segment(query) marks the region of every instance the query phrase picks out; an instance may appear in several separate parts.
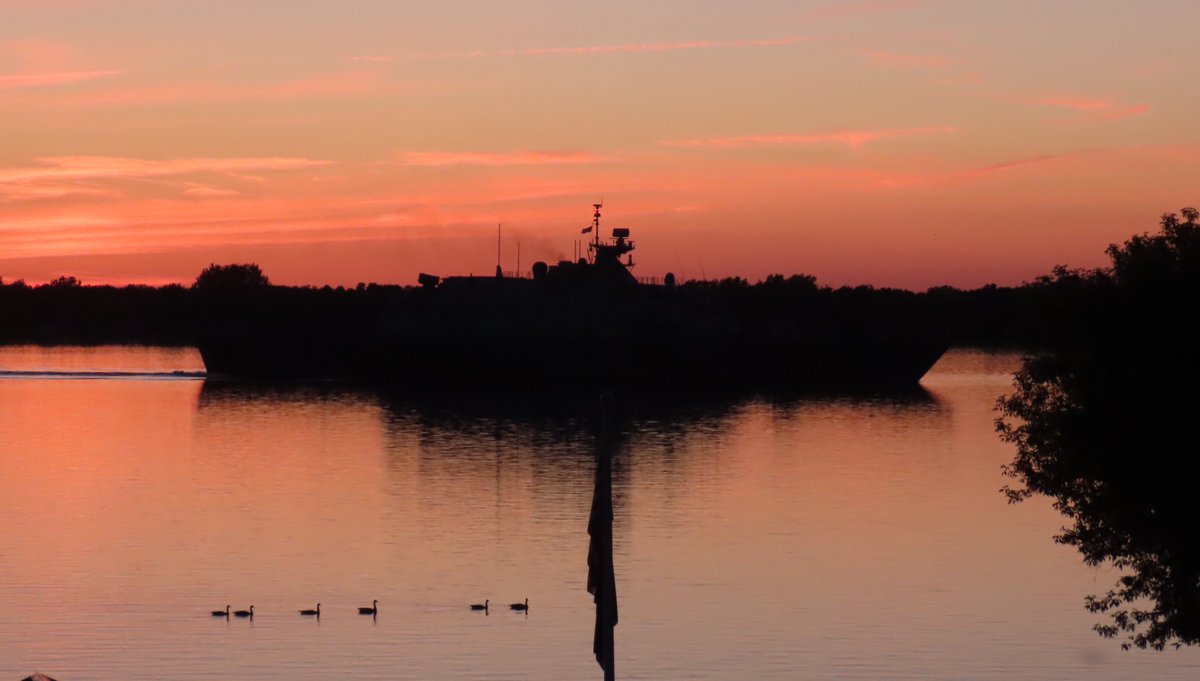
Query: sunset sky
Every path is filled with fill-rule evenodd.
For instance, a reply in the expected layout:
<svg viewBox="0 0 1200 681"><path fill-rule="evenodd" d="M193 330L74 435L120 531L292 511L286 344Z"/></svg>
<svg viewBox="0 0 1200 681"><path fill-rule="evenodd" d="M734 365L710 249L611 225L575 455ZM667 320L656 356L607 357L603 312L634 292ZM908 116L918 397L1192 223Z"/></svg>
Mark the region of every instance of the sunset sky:
<svg viewBox="0 0 1200 681"><path fill-rule="evenodd" d="M1021 283L1059 264L1098 266L1107 244L1156 227L1158 214L1200 202L1200 3L1189 0L1127 1L802 0L582 2L547 0L413 2L276 0L0 0L0 278L36 282L71 273L87 283L189 283L208 262L258 262L276 284L415 283L417 273L482 274L495 270L495 224L504 223L504 269L515 269L518 240L523 264L569 257L595 202L605 201L605 226L632 228L640 276L708 277L807 272L829 285L866 283L911 288Z"/></svg>

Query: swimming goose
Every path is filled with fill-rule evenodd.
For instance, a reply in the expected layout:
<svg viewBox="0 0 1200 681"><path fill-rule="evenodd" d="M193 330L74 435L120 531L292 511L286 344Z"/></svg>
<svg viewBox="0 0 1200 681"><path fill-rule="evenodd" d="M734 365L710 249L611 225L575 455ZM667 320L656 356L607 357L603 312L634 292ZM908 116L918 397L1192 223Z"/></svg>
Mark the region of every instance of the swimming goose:
<svg viewBox="0 0 1200 681"><path fill-rule="evenodd" d="M377 615L377 605L378 601L374 599L372 607L358 607L358 613L364 615Z"/></svg>
<svg viewBox="0 0 1200 681"><path fill-rule="evenodd" d="M299 610L299 614L303 615L310 616L314 615L318 617L320 616L320 603L318 603L315 610L313 609L309 609Z"/></svg>
<svg viewBox="0 0 1200 681"><path fill-rule="evenodd" d="M481 611L488 611L489 607L490 600L485 600L485 604L471 604L470 607L471 610Z"/></svg>
<svg viewBox="0 0 1200 681"><path fill-rule="evenodd" d="M228 618L230 613L230 605L227 605L224 611L219 610L215 611L211 611L212 616L217 617L224 617Z"/></svg>
<svg viewBox="0 0 1200 681"><path fill-rule="evenodd" d="M244 610L234 611L233 614L234 616L243 618L248 617L253 618L254 614L254 607L255 606L251 605L249 610Z"/></svg>
<svg viewBox="0 0 1200 681"><path fill-rule="evenodd" d="M527 597L523 603L515 603L508 605L512 610L521 611L528 611L528 599Z"/></svg>

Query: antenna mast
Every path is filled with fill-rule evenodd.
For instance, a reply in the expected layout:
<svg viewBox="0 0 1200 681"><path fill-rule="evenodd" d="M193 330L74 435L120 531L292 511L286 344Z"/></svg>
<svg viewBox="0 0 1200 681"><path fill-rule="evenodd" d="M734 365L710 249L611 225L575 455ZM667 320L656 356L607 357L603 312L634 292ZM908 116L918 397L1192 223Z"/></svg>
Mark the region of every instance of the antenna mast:
<svg viewBox="0 0 1200 681"><path fill-rule="evenodd" d="M497 253L496 278L502 278L503 274L501 264L501 224L498 222L497 229Z"/></svg>
<svg viewBox="0 0 1200 681"><path fill-rule="evenodd" d="M600 210L603 206L602 202L593 205L595 210L592 229L593 233L593 242L590 250L595 252L600 243L600 232L599 223L601 216Z"/></svg>

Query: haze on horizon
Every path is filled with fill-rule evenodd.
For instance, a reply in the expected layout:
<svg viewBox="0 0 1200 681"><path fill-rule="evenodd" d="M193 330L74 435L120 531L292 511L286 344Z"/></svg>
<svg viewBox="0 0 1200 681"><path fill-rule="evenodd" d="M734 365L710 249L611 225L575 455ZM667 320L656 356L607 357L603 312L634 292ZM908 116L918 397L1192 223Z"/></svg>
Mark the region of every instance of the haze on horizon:
<svg viewBox="0 0 1200 681"><path fill-rule="evenodd" d="M123 0L0 0L0 277L38 282L69 273L88 283L189 283L208 262L258 262L274 282L289 284L415 283L417 272L485 274L495 267L495 224L505 224L504 268L514 269L519 240L522 265L569 256L594 203L604 197L606 226L630 227L639 245L636 274L708 277L811 273L822 283L897 286L1016 284L1063 265L1100 266L1106 245L1155 227L1158 214L1196 203L1200 168L1200 96L1195 89L1200 48L1189 31L1200 22L1200 5L1184 2L907 0L688 2L455 1L440 3Z"/></svg>

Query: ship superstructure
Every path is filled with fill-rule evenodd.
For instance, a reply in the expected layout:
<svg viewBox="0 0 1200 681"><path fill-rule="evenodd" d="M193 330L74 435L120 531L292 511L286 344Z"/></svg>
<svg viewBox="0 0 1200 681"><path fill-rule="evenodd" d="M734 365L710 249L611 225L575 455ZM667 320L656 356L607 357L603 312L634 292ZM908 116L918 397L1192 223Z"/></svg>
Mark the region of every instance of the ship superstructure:
<svg viewBox="0 0 1200 681"><path fill-rule="evenodd" d="M634 244L628 228L612 228L610 238L601 235L601 203L596 203L591 224L581 231L590 236L584 249L577 246L574 260L534 263L529 274L441 277L422 273L419 289L400 290L391 297L364 295L358 307L278 307L292 292L274 287L218 308L198 346L210 373L252 378L342 379L397 387L459 385L568 385L635 388L666 387L723 390L740 386L801 390L914 386L946 349L946 344L892 308L846 307L835 291L814 288L791 292L699 281L678 286L670 273L660 285L640 285L632 273ZM581 361L580 348L603 348L603 352Z"/></svg>

